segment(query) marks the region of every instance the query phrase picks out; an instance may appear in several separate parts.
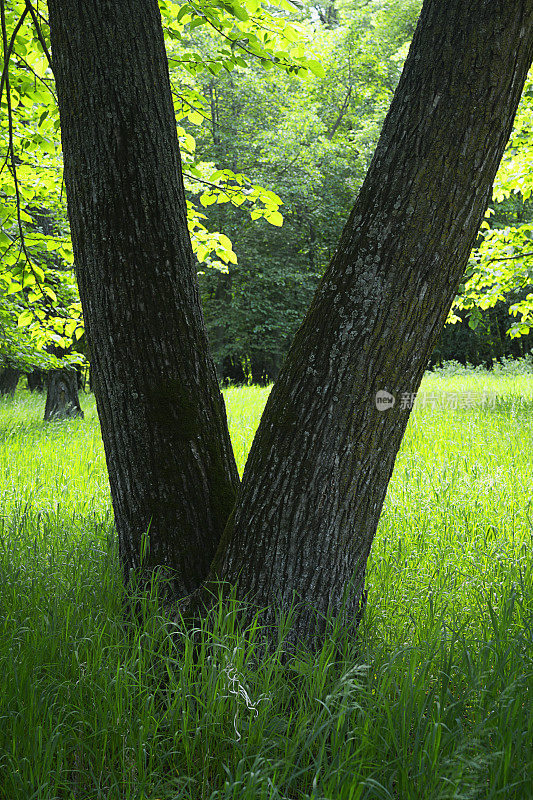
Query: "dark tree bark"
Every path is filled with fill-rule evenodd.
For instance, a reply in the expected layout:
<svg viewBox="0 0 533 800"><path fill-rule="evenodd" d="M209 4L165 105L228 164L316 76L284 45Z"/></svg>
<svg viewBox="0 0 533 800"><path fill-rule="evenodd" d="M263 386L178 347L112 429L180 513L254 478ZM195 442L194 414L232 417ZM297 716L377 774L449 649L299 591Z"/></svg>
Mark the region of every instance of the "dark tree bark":
<svg viewBox="0 0 533 800"><path fill-rule="evenodd" d="M157 0L122 0L115 2L48 0L53 64L59 100L68 206L78 280L91 359L91 383L94 388L107 461L121 558L126 580L140 566L145 534L149 529L149 548L142 566L146 580L155 567L172 577L174 592L182 595L193 591L205 577L228 516L234 504L238 477L228 432L225 409L208 349L186 219L186 205L166 54Z"/></svg>
<svg viewBox="0 0 533 800"><path fill-rule="evenodd" d="M47 377L47 393L44 416L44 421L53 421L78 417L83 417L84 415L79 402L78 391L78 378L76 370L72 369L51 370Z"/></svg>
<svg viewBox="0 0 533 800"><path fill-rule="evenodd" d="M294 637L309 643L325 628L310 611L339 613L344 592L348 619L360 612L366 563L394 462L410 414L401 397L415 392L462 275L510 130L532 55L533 0L426 0L406 65L370 169L338 247L273 390L250 454L239 500L218 547L209 577L237 583L238 593L269 609L266 618L289 606L294 594L304 605L295 622ZM233 501L237 481L222 402L207 349L185 219L185 205L160 20L155 0L92 3L87 0L49 0L54 66L59 95L70 219L123 564L138 567L142 533L151 524L150 564L174 570L176 592L192 590L202 579ZM386 390L397 399L388 410L376 406L376 396Z"/></svg>
<svg viewBox="0 0 533 800"><path fill-rule="evenodd" d="M11 367L6 367L0 370L0 396L6 396L13 397L17 387L20 376L20 371Z"/></svg>
<svg viewBox="0 0 533 800"><path fill-rule="evenodd" d="M238 597L251 596L259 606L270 609L263 618L273 619L275 609L288 609L294 593L302 605L293 630L294 637L311 644L315 635L323 636L324 624L312 611L340 613L345 590L347 619L356 617L364 594L365 568L396 457L409 417L409 400L418 389L433 346L443 326L491 194L491 187L508 138L533 53L533 0L426 0L400 83L385 122L374 158L338 247L271 393L249 456L233 521L229 524L214 561L212 576L238 585ZM377 406L376 399L383 390L395 396L395 406Z"/></svg>
<svg viewBox="0 0 533 800"><path fill-rule="evenodd" d="M85 389L85 381L84 368L81 366L76 366L76 378L77 390L80 391Z"/></svg>
<svg viewBox="0 0 533 800"><path fill-rule="evenodd" d="M40 370L35 370L32 372L27 374L28 389L32 392L36 391L39 392L43 392L45 379L44 373Z"/></svg>

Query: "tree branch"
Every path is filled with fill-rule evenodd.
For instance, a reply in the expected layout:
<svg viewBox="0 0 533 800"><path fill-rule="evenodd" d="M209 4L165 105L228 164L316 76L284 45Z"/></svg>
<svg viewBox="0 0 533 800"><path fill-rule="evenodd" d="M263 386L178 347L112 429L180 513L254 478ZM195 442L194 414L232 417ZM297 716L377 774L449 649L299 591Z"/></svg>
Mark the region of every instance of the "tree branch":
<svg viewBox="0 0 533 800"><path fill-rule="evenodd" d="M336 120L329 130L327 131L326 136L327 140L331 141L339 126L340 125L348 107L351 95L352 90L352 86L350 85L347 92L342 106L340 110Z"/></svg>
<svg viewBox="0 0 533 800"><path fill-rule="evenodd" d="M36 30L37 36L45 54L47 58L50 69L53 71L52 60L50 53L46 44L45 39L40 26L35 10L31 4L30 0L26 0L26 8L29 12L31 16Z"/></svg>
<svg viewBox="0 0 533 800"><path fill-rule="evenodd" d="M512 256L502 257L498 257L489 259L486 263L489 263L510 260L516 260L527 257L533 256L533 250L527 252Z"/></svg>
<svg viewBox="0 0 533 800"><path fill-rule="evenodd" d="M14 29L10 39L9 44L7 44L7 33L5 29L5 11L4 0L1 0L2 31L4 58L4 65L0 81L0 104L2 99L4 85L7 80L9 65L9 61L13 48L16 36L22 25L29 9L26 8L23 12L17 24Z"/></svg>

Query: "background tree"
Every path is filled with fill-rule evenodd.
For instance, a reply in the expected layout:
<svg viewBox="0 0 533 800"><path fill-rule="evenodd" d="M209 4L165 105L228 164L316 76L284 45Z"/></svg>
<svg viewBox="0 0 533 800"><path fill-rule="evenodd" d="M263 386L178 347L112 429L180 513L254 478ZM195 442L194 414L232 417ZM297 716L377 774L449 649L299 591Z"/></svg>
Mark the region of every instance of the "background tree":
<svg viewBox="0 0 533 800"><path fill-rule="evenodd" d="M23 299L15 294L2 298L0 293L0 394L8 394L12 396L22 375L27 374L35 377L45 375L48 370L60 367L62 360L42 348L28 333L26 328L19 326L18 322L22 314L29 313ZM78 358L69 356L66 362L77 362Z"/></svg>
<svg viewBox="0 0 533 800"><path fill-rule="evenodd" d="M54 421L62 419L67 419L75 417L83 417L84 415L79 402L78 391L77 372L72 368L64 368L60 370L53 370L48 373L47 380L47 393L44 416L44 421Z"/></svg>
<svg viewBox="0 0 533 800"><path fill-rule="evenodd" d="M323 62L324 73L301 78L270 70L266 76L258 68L238 69L207 78L216 96L216 126L206 124L196 135L198 152L207 160L220 158L238 172L250 173L263 185L270 185L283 200L283 227L275 231L260 220L253 226L228 206L211 206L205 211L213 226L226 231L234 244L239 263L229 265L229 275L201 274L200 286L213 355L222 378L262 382L274 378L336 246L355 195L368 167L380 128L401 71L404 55L401 49L411 38L420 4L410 3L400 16L397 6L386 15L375 2L361 7L344 7L335 31L314 22L313 46Z"/></svg>

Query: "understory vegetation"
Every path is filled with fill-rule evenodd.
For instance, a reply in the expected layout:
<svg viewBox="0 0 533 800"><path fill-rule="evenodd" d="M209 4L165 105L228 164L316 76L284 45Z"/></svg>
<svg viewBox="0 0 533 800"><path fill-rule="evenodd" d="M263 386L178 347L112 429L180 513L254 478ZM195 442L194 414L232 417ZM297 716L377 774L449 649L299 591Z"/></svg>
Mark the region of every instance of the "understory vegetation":
<svg viewBox="0 0 533 800"><path fill-rule="evenodd" d="M158 584L142 602L142 620L133 623L124 612L124 591L116 553L108 483L93 396L82 395L85 420L42 423L43 398L19 389L14 400L0 399L0 796L4 800L190 800L255 799L320 800L487 798L533 797L533 634L532 489L533 375L524 361L490 372L450 366L426 375L397 462L369 564L367 611L356 638L334 625L323 649L316 655L300 653L283 662L279 650L255 660L261 634L256 626L240 632L232 602L220 603L194 632L161 616L157 601ZM229 388L225 394L234 448L241 471L269 388Z"/></svg>

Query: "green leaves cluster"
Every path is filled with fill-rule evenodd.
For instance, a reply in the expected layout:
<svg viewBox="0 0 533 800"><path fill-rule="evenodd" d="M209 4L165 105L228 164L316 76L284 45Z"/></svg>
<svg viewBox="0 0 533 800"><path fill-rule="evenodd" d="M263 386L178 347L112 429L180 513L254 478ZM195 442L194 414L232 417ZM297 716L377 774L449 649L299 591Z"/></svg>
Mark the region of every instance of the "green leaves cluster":
<svg viewBox="0 0 533 800"><path fill-rule="evenodd" d="M493 188L493 205L488 209L478 245L472 254L464 285L454 304L451 321L458 320L456 312L465 311L470 315L470 325L475 329L480 318L479 312L493 307L511 295L521 295L520 299L510 305L509 312L513 317L508 330L509 335L513 338L528 334L533 327L533 173L530 166L533 161L533 71L528 79L515 121L514 128Z"/></svg>
<svg viewBox="0 0 533 800"><path fill-rule="evenodd" d="M49 50L39 21L41 15L28 3L15 0L1 5L2 38L3 42L1 67L2 78L0 133L0 310L3 316L3 340L0 351L9 362L42 368L57 365L57 359L42 351L44 347L56 343L68 318L68 308L63 302L63 296L78 299L75 283L69 273L69 292L57 291L57 287L65 283L63 272L72 268L72 253L62 189L62 169L58 114L53 77L49 61Z"/></svg>
<svg viewBox="0 0 533 800"><path fill-rule="evenodd" d="M208 60L195 50L173 57L171 63L178 63L193 77L206 71L215 76L223 70L230 72L237 67L246 68L251 58L257 61L266 69L277 67L289 73L306 75L308 70L317 74L323 74L322 66L317 59L309 57L307 50L307 34L303 27L295 23L292 17L299 10L297 5L287 0L276 0L272 3L261 0L199 0L179 4L166 0L159 0L165 30L170 39L182 42L194 31L203 26L211 35L215 34L212 51Z"/></svg>
<svg viewBox="0 0 533 800"><path fill-rule="evenodd" d="M315 6L302 16L301 27L308 31L314 52L324 66L319 75L309 71L303 79L283 70L264 72L261 66L199 76L196 81L204 87L206 121L197 135L197 147L207 161L224 160L236 174L252 175L263 186L271 185L282 201L283 228L269 228L261 219L253 226L229 204L208 206L205 212L213 225L222 227L234 243L239 263L228 265L228 277L206 273L200 283L212 348L221 376L236 380L266 380L274 377L311 300L319 280L331 258L367 168L405 57L403 44L410 39L420 4L411 3L399 21L391 14L384 14L382 3L371 2L364 5L345 4L335 13L323 13L324 19L334 19L336 24L327 26L318 21Z"/></svg>

